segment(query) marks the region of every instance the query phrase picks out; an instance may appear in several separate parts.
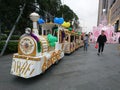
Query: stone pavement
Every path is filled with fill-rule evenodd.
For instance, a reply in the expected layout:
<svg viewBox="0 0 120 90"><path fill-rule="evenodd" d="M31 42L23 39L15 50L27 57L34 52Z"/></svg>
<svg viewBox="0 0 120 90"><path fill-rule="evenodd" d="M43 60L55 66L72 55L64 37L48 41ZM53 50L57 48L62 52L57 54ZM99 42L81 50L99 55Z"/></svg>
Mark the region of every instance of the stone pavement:
<svg viewBox="0 0 120 90"><path fill-rule="evenodd" d="M25 79L14 76L10 74L10 70L12 58L12 55L8 55L1 57L0 58L0 90L120 90L120 54L119 56L120 51L117 50L117 44L108 44L105 46L105 50L103 54L104 55L97 56L97 50L95 49L93 44L89 46L88 51L89 52L84 52L82 47L70 55L65 56L58 64L53 66L49 69L42 75L28 79Z"/></svg>

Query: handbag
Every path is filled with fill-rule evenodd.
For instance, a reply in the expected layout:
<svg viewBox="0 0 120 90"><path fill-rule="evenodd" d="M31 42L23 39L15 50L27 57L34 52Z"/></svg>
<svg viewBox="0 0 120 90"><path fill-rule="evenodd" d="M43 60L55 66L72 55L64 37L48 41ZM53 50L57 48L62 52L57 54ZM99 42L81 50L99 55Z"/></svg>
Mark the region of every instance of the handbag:
<svg viewBox="0 0 120 90"><path fill-rule="evenodd" d="M95 46L96 49L98 49L98 43L96 43Z"/></svg>

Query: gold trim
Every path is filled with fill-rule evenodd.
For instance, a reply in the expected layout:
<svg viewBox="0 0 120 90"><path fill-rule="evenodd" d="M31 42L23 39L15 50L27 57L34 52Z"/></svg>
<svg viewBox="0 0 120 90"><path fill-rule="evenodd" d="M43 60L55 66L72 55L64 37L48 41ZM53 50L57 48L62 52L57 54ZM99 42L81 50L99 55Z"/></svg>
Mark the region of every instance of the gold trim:
<svg viewBox="0 0 120 90"><path fill-rule="evenodd" d="M47 67L50 67L52 64L51 59L49 59L47 63Z"/></svg>
<svg viewBox="0 0 120 90"><path fill-rule="evenodd" d="M56 53L54 51L51 56L52 64L56 63L55 62L55 59L54 58Z"/></svg>
<svg viewBox="0 0 120 90"><path fill-rule="evenodd" d="M23 37L22 39L26 37L31 38L34 42L35 47L32 53L30 54L25 54L21 51L20 46L20 42L21 38L19 41L18 46L18 53L21 55L32 56L36 56L36 51L37 53L36 48L36 44L37 42L33 39L35 38L28 36Z"/></svg>
<svg viewBox="0 0 120 90"><path fill-rule="evenodd" d="M46 43L48 47L47 46L47 51L44 51L43 45L44 43L40 40L42 39L39 39L41 44L41 52L43 53L49 51L49 46L47 38L47 36L43 36L41 37L45 39L43 40L47 42ZM39 36L39 38L40 38L40 37Z"/></svg>
<svg viewBox="0 0 120 90"><path fill-rule="evenodd" d="M44 72L47 68L47 59L45 55L44 57L44 62L42 66L42 72Z"/></svg>
<svg viewBox="0 0 120 90"><path fill-rule="evenodd" d="M33 75L31 74L33 73L35 69L32 69L32 70L29 75Z"/></svg>
<svg viewBox="0 0 120 90"><path fill-rule="evenodd" d="M30 71L30 65L32 64L28 64L26 69L24 73L25 76L27 72Z"/></svg>
<svg viewBox="0 0 120 90"><path fill-rule="evenodd" d="M28 56L22 55L13 55L13 58L26 59L27 60L40 61L41 59L42 58Z"/></svg>
<svg viewBox="0 0 120 90"><path fill-rule="evenodd" d="M64 47L64 43L62 43L62 48L61 48L63 51Z"/></svg>

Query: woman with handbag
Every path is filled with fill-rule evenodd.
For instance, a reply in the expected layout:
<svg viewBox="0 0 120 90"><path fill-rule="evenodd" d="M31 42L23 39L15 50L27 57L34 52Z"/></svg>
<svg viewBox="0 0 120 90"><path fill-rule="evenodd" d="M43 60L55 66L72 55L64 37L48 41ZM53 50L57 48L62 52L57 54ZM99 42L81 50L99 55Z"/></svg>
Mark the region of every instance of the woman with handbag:
<svg viewBox="0 0 120 90"><path fill-rule="evenodd" d="M104 46L107 40L106 35L105 36L103 29L101 32L101 35L98 36L97 42L99 47L98 46L98 51L97 55L100 55L101 52L101 55L104 49Z"/></svg>

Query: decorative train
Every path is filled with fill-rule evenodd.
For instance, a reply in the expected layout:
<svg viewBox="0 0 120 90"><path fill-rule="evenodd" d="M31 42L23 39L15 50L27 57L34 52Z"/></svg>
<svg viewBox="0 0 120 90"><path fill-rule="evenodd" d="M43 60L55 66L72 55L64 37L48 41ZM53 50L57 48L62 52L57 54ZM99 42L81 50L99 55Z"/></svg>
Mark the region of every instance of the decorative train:
<svg viewBox="0 0 120 90"><path fill-rule="evenodd" d="M56 63L64 57L64 54L69 54L73 52L80 47L83 46L83 42L81 39L81 35L72 31L69 30L63 27L62 26L62 25L54 23L45 23L41 24L41 31L42 35L39 35L38 28L38 20L40 16L36 13L32 13L31 15L30 13L30 18L33 22L33 29L28 28L25 30L25 34L22 35L19 40L18 47L18 53L15 53L13 56L12 64L11 69L11 74L17 76L25 78L30 78L38 75L44 72L52 65ZM54 35L52 31L53 27L58 27L57 32L54 32Z"/></svg>

